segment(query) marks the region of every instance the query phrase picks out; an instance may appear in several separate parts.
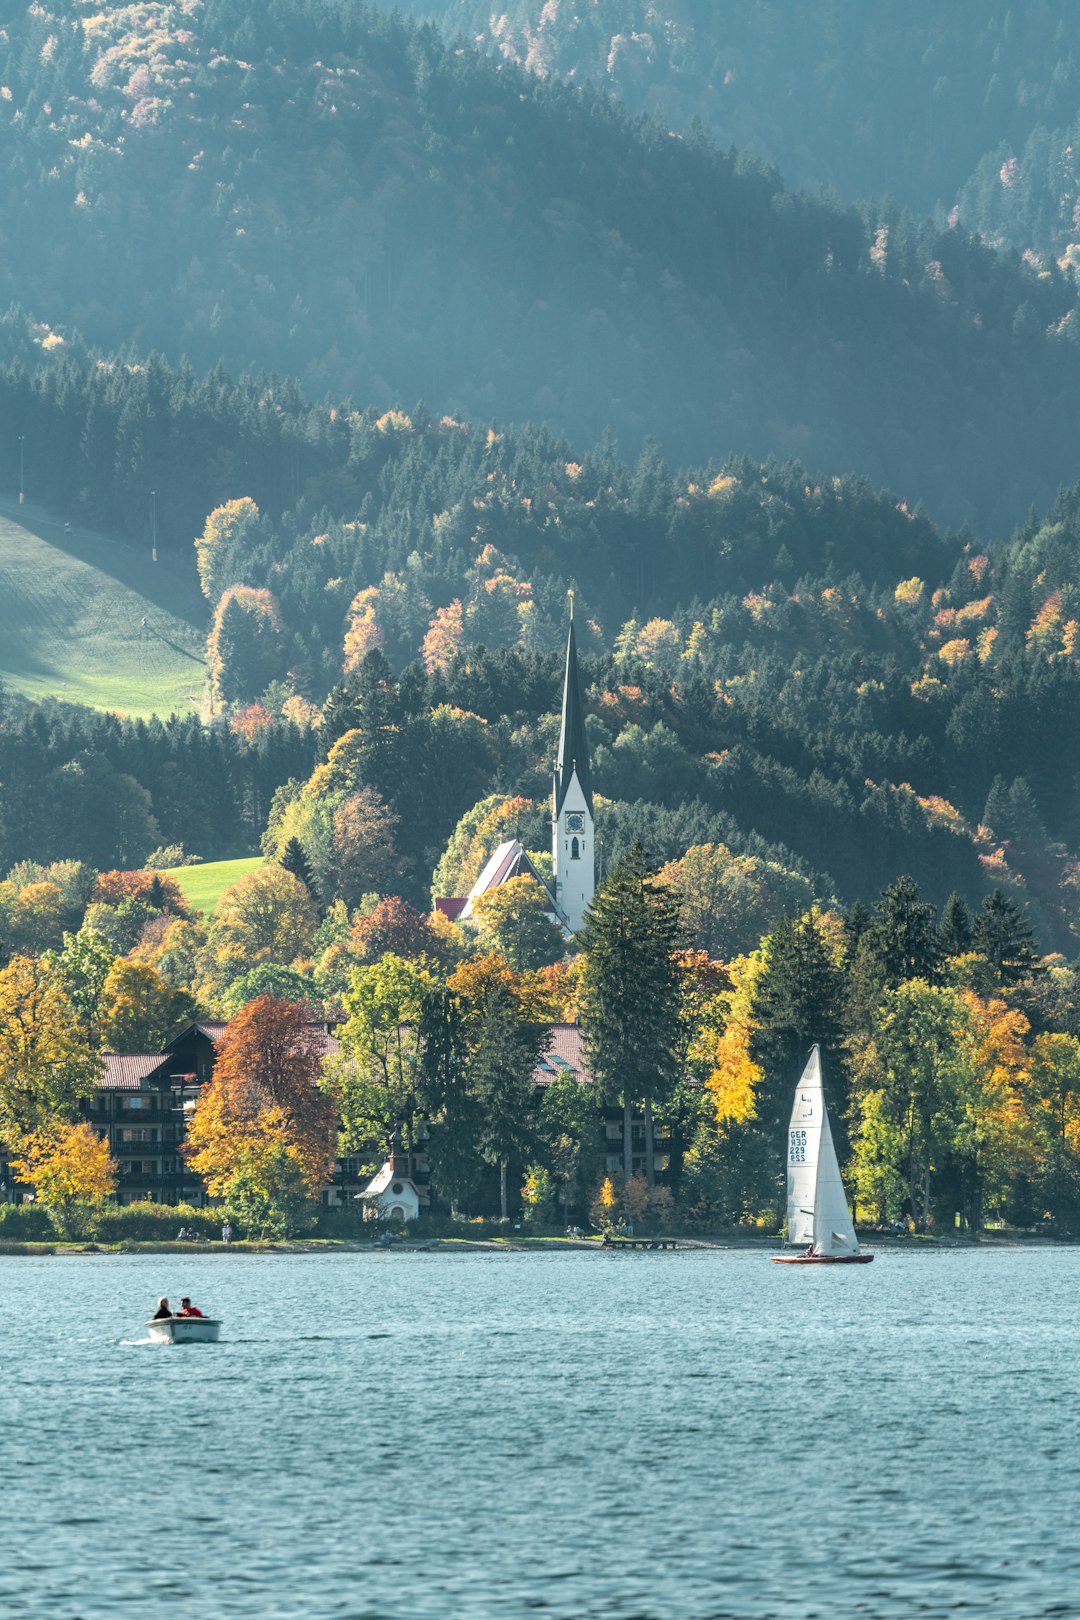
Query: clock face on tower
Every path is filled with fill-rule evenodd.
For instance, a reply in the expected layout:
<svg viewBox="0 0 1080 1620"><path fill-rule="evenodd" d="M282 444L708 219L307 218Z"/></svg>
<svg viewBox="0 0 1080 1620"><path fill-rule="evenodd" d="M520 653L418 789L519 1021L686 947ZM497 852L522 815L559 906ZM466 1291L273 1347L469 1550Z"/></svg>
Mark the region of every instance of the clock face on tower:
<svg viewBox="0 0 1080 1620"><path fill-rule="evenodd" d="M583 813L575 812L569 812L566 816L566 829L568 833L575 833L580 834L585 831L585 818Z"/></svg>

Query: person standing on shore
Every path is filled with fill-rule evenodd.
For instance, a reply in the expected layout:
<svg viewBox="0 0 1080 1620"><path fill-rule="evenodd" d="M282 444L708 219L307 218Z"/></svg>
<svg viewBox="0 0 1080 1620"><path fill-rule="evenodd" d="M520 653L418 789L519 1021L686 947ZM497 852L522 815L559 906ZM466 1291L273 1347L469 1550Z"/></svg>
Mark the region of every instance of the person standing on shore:
<svg viewBox="0 0 1080 1620"><path fill-rule="evenodd" d="M222 1243L226 1246L231 1245L232 1233L231 1223L227 1219L223 1224L221 1229Z"/></svg>

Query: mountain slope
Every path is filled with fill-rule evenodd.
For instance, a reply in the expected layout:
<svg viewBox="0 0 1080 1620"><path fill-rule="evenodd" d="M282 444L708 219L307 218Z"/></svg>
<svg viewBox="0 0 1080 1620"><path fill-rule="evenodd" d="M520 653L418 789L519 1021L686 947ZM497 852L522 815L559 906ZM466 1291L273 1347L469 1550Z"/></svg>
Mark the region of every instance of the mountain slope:
<svg viewBox="0 0 1080 1620"><path fill-rule="evenodd" d="M586 444L611 424L629 450L654 433L674 460L703 462L733 450L798 455L816 465L857 469L950 520L1000 530L1078 470L1071 423L1080 404L1080 371L1071 348L1051 336L1073 309L1073 283L1000 260L954 232L918 228L894 209L859 214L786 193L775 175L655 124L638 125L604 99L550 85L358 7L290 0L254 14L237 0L148 3L101 12L32 6L0 39L0 197L10 241L35 240L38 252L0 262L0 301L18 300L41 321L41 344L57 346L71 326L99 345L185 352L199 365L274 366L297 376L313 398L331 388L383 407L424 398L437 413L556 422Z"/></svg>
<svg viewBox="0 0 1080 1620"><path fill-rule="evenodd" d="M206 674L199 624L204 615L192 586L174 565L153 563L144 552L80 531L77 536L64 533L61 522L0 516L0 683L31 698L56 697L137 717L199 711Z"/></svg>
<svg viewBox="0 0 1080 1620"><path fill-rule="evenodd" d="M1021 148L1035 127L1072 120L1080 103L1080 54L1075 47L1075 11L1068 0L948 0L815 0L812 5L776 0L513 0L400 0L400 10L467 37L542 76L602 84L637 112L657 113L676 128L702 118L722 146L735 145L780 168L788 184L798 189L832 187L845 199L889 192L920 214L951 203L982 157L1005 143Z"/></svg>

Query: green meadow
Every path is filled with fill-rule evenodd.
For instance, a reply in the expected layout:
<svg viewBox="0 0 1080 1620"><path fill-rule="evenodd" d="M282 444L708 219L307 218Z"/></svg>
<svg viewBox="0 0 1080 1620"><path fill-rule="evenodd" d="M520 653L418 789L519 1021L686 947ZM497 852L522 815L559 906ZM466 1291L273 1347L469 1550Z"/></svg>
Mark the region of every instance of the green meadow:
<svg viewBox="0 0 1080 1620"><path fill-rule="evenodd" d="M202 711L205 681L205 606L192 580L173 564L152 561L149 551L76 529L65 535L63 523L4 502L0 507L0 684L34 699L52 697L138 717Z"/></svg>
<svg viewBox="0 0 1080 1620"><path fill-rule="evenodd" d="M213 862L171 869L164 873L176 881L188 903L209 918L226 888L263 865L263 858L258 856Z"/></svg>

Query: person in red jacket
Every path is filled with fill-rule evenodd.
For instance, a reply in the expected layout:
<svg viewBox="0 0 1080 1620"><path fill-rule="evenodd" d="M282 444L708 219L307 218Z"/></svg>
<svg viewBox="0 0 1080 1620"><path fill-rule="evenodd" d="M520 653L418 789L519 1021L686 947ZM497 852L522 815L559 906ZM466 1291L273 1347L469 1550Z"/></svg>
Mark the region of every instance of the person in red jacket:
<svg viewBox="0 0 1080 1620"><path fill-rule="evenodd" d="M181 1308L179 1314L186 1317L197 1317L202 1318L204 1314L201 1310L194 1306L189 1297L185 1296L181 1298Z"/></svg>

